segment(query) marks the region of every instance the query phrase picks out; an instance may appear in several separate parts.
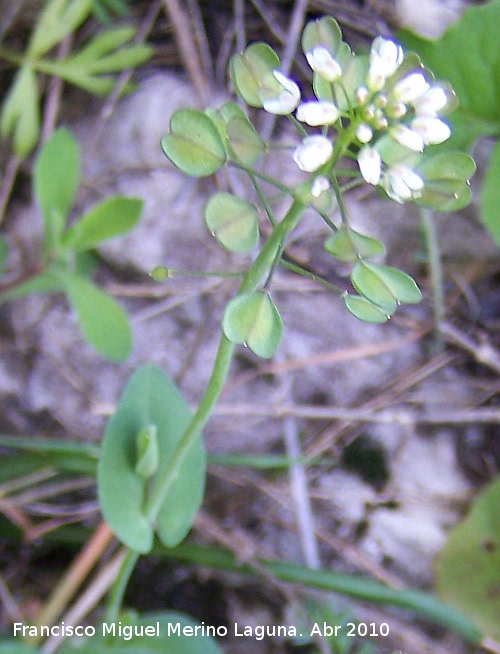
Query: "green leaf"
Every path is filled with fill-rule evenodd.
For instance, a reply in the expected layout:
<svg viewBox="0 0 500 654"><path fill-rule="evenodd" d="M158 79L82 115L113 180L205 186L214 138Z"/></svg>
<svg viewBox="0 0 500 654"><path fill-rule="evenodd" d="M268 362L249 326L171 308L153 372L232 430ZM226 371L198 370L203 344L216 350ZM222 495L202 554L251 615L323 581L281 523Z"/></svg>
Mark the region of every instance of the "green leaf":
<svg viewBox="0 0 500 654"><path fill-rule="evenodd" d="M342 33L336 20L329 15L307 23L303 31L301 43L304 54L314 49L315 46L320 45L325 47L333 57L339 48L342 41Z"/></svg>
<svg viewBox="0 0 500 654"><path fill-rule="evenodd" d="M104 56L123 46L125 43L133 38L135 31L132 27L120 27L118 28L104 30L99 33L90 40L79 50L68 59L66 61L70 60L74 62L78 61L82 65L87 66L91 66Z"/></svg>
<svg viewBox="0 0 500 654"><path fill-rule="evenodd" d="M341 227L335 234L331 236L325 241L324 246L325 250L334 257L342 261L354 262L360 258L368 258L383 255L385 252L385 246L379 241L355 231L347 227Z"/></svg>
<svg viewBox="0 0 500 654"><path fill-rule="evenodd" d="M115 413L108 423L103 441L98 471L98 488L100 505L105 519L120 540L133 549L144 553L150 551L153 543L154 526L143 512L147 490L147 480L136 471L137 453L137 435L151 424L156 426L160 471L166 467L175 448L191 419L190 410L174 383L159 369L150 363L138 369L129 380ZM157 518L156 527L163 543L169 547L176 545L184 538L191 525L202 499L205 473L205 456L202 439L198 438L188 453L173 484Z"/></svg>
<svg viewBox="0 0 500 654"><path fill-rule="evenodd" d="M392 267L366 262L362 264L369 270L378 276L378 277L387 287L395 297L399 303L411 304L420 302L422 298L421 292L412 277L400 270Z"/></svg>
<svg viewBox="0 0 500 654"><path fill-rule="evenodd" d="M129 355L131 347L131 335L129 323L126 315L122 308L110 297L95 286L79 276L66 272L62 280L69 299L76 313L79 326L84 337L95 349L107 358L118 361L124 361Z"/></svg>
<svg viewBox="0 0 500 654"><path fill-rule="evenodd" d="M76 30L83 22L87 17L91 10L92 0L49 0L36 22L36 26L30 40L27 52L27 56L32 59L37 59L50 50L68 35Z"/></svg>
<svg viewBox="0 0 500 654"><path fill-rule="evenodd" d="M351 273L351 281L356 291L381 308L385 314L391 314L397 309L397 300L395 296L378 274L367 266L364 262L358 262L354 267Z"/></svg>
<svg viewBox="0 0 500 654"><path fill-rule="evenodd" d="M79 181L79 156L77 144L67 129L61 128L55 132L45 143L38 154L35 163L33 184L34 192L43 215L45 232L44 236L46 253L56 248L59 243L66 219L73 204Z"/></svg>
<svg viewBox="0 0 500 654"><path fill-rule="evenodd" d="M415 168L421 174L425 181L425 185L421 195L415 202L420 206L425 206L437 211L456 211L464 207L470 202L471 194L469 187L469 179L474 175L476 168L474 160L467 154L459 152L441 152L432 156L422 158Z"/></svg>
<svg viewBox="0 0 500 654"><path fill-rule="evenodd" d="M98 34L79 50L62 59L55 60L43 59L36 62L37 69L47 74L57 76L96 95L101 95L110 91L115 83L111 74L130 68L134 68L146 62L152 56L152 48L143 44L124 45L135 35L135 30L128 26L104 31Z"/></svg>
<svg viewBox="0 0 500 654"><path fill-rule="evenodd" d="M231 343L247 345L257 356L264 358L271 358L278 347L282 334L283 325L279 312L268 294L263 292L255 292L238 295L229 302L225 310L222 323L222 327L225 335Z"/></svg>
<svg viewBox="0 0 500 654"><path fill-rule="evenodd" d="M147 425L138 433L136 442L137 448L137 459L135 469L136 473L145 479L148 479L154 475L158 468L159 462L159 450L157 432L157 425Z"/></svg>
<svg viewBox="0 0 500 654"><path fill-rule="evenodd" d="M58 275L53 273L50 269L45 272L38 275L18 285L3 293L0 298L2 302L5 301L27 296L27 295L58 291L62 290L62 284Z"/></svg>
<svg viewBox="0 0 500 654"><path fill-rule="evenodd" d="M101 242L125 233L131 230L138 222L142 208L142 200L138 199L117 196L105 200L94 207L67 230L62 238L62 244L73 249L81 251L93 248Z"/></svg>
<svg viewBox="0 0 500 654"><path fill-rule="evenodd" d="M213 195L208 202L205 211L205 220L209 230L226 249L235 252L243 252L251 250L256 246L258 239L258 213L255 207L249 203L229 193L221 192Z"/></svg>
<svg viewBox="0 0 500 654"><path fill-rule="evenodd" d="M386 322L390 317L390 315L386 314L380 307L364 297L350 294L347 294L343 297L347 310L357 318L365 322L380 324Z"/></svg>
<svg viewBox="0 0 500 654"><path fill-rule="evenodd" d="M29 64L24 64L16 74L4 102L0 122L0 131L3 138L12 138L14 151L19 158L23 159L32 151L38 140L40 128L40 120L38 102L38 93L36 76Z"/></svg>
<svg viewBox="0 0 500 654"><path fill-rule="evenodd" d="M438 557L435 567L436 587L438 595L445 602L464 613L482 630L495 639L500 639L500 625L498 618L500 611L500 479L496 479L475 500L467 517L450 532L445 545Z"/></svg>
<svg viewBox="0 0 500 654"><path fill-rule="evenodd" d="M234 157L248 167L253 167L265 151L265 144L256 131L246 116L244 117L236 117L230 120L226 126L228 142L231 156Z"/></svg>
<svg viewBox="0 0 500 654"><path fill-rule="evenodd" d="M196 177L203 177L213 174L223 166L226 160L226 152L218 131L215 125L205 113L192 109L181 109L173 114L170 123L170 133L164 136L161 141L161 146L164 153L176 167L186 174Z"/></svg>
<svg viewBox="0 0 500 654"><path fill-rule="evenodd" d="M233 86L236 92L249 106L258 107L262 107L263 105L261 93L265 84L265 80L271 75L273 71L280 68L280 61L278 56L272 48L265 43L259 42L253 44L246 48L244 52L233 56L230 61L230 75Z"/></svg>
<svg viewBox="0 0 500 654"><path fill-rule="evenodd" d="M500 146L500 142L497 142L494 147L484 179L481 190L480 199L481 219L485 226L489 231L496 243L500 246Z"/></svg>

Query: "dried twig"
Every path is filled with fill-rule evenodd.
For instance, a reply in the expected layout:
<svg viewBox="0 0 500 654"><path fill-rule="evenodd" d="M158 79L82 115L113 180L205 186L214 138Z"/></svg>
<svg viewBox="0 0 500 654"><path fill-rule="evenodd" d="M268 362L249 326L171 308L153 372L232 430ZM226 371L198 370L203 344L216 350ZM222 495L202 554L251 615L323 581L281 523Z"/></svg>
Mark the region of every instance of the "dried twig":
<svg viewBox="0 0 500 654"><path fill-rule="evenodd" d="M178 0L162 0L167 14L172 22L181 58L194 88L202 104L206 104L209 92L207 81L204 75L199 52L192 37L192 29L189 19L180 4Z"/></svg>

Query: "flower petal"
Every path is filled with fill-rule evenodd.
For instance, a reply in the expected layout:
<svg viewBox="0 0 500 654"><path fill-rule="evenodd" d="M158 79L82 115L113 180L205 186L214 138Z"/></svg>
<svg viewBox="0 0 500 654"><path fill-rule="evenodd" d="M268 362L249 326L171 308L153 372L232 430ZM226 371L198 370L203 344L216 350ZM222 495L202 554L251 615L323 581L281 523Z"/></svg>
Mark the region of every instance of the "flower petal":
<svg viewBox="0 0 500 654"><path fill-rule="evenodd" d="M420 135L425 145L438 144L442 143L448 139L451 135L451 129L448 124L438 118L422 116L418 116L412 121L411 126L412 130Z"/></svg>
<svg viewBox="0 0 500 654"><path fill-rule="evenodd" d="M309 172L313 172L317 170L329 160L333 151L333 146L330 140L323 136L319 135L315 135L304 138L302 142L296 149L293 156L295 162L302 171Z"/></svg>
<svg viewBox="0 0 500 654"><path fill-rule="evenodd" d="M342 69L340 65L325 47L317 44L312 50L306 53L307 60L312 70L320 75L324 79L329 82L335 82L342 76Z"/></svg>
<svg viewBox="0 0 500 654"><path fill-rule="evenodd" d="M309 102L303 103L298 106L296 116L298 120L311 126L332 125L338 120L339 115L339 111L333 103L324 101L313 101Z"/></svg>
<svg viewBox="0 0 500 654"><path fill-rule="evenodd" d="M360 171L366 182L373 185L377 185L379 183L381 175L382 165L380 154L370 146L365 146L360 151L357 158Z"/></svg>

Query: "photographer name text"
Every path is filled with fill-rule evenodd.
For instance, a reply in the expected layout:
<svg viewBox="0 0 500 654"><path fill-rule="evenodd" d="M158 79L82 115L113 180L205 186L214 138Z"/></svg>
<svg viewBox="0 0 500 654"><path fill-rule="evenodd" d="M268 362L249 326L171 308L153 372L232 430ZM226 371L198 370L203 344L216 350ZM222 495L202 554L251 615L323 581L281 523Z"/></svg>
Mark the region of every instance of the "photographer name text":
<svg viewBox="0 0 500 654"><path fill-rule="evenodd" d="M299 633L295 626L277 625L255 625L251 626L234 623L231 635L229 628L223 625L217 626L201 624L193 626L177 622L159 625L160 623L145 625L137 624L103 623L97 628L91 625L67 625L63 623L50 626L32 626L21 623L13 623L13 637L30 637L39 638L60 637L64 638L79 637L93 637L99 634L103 637L108 636L121 638L126 641L136 638L183 637L209 637L222 638L230 636L237 637L248 637L257 640L262 640L267 637L272 638L278 637L285 638L301 637L307 634ZM388 623L348 623L340 625L332 625L324 622L315 624L307 631L310 637L318 636L325 637L338 636L340 632L349 637L385 637L389 635L390 629Z"/></svg>

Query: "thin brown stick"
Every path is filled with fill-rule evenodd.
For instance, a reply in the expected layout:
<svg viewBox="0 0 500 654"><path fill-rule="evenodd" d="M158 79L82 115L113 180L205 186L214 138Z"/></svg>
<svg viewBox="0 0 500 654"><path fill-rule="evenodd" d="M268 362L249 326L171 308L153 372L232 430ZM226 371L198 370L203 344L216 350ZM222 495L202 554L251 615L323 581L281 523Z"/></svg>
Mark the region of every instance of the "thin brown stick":
<svg viewBox="0 0 500 654"><path fill-rule="evenodd" d="M101 120L105 121L111 116L115 108L117 102L126 85L130 80L133 73L133 69L128 69L121 72L117 79L114 87L103 106L100 113ZM134 44L142 44L146 39L153 27L161 7L162 0L155 0L150 6L142 23L137 31L133 40Z"/></svg>
<svg viewBox="0 0 500 654"><path fill-rule="evenodd" d="M81 596L73 606L64 616L63 620L66 626L73 626L80 623L83 619L98 603L112 585L120 568L127 551L126 548L121 548L113 558L100 572L86 591ZM60 643L64 640L65 636L59 635L50 638L44 644L42 648L43 654L53 654L58 648Z"/></svg>
<svg viewBox="0 0 500 654"><path fill-rule="evenodd" d="M36 625L40 626L53 624L100 558L113 537L113 533L105 522L101 522L98 526L89 540L55 588L50 597L37 617Z"/></svg>
<svg viewBox="0 0 500 654"><path fill-rule="evenodd" d="M173 26L177 43L182 61L192 84L202 104L206 103L208 97L209 91L206 79L204 75L199 53L192 38L192 29L190 22L178 0L163 0L165 10L171 21Z"/></svg>
<svg viewBox="0 0 500 654"><path fill-rule="evenodd" d="M48 84L40 140L42 144L48 139L54 130L58 120L64 83L62 79L56 76L52 76ZM63 59L70 53L73 41L72 35L69 35L60 42L57 48L57 60Z"/></svg>
<svg viewBox="0 0 500 654"><path fill-rule="evenodd" d="M344 420L356 422L368 422L388 424L397 424L406 426L420 424L500 424L500 409L494 408L466 409L431 411L421 411L410 409L386 409L381 411L373 409L355 409L347 407L329 407L312 405L270 404L255 405L243 403L224 404L220 403L214 410L214 415L231 416L257 416L279 418L290 416L303 419L316 420Z"/></svg>

